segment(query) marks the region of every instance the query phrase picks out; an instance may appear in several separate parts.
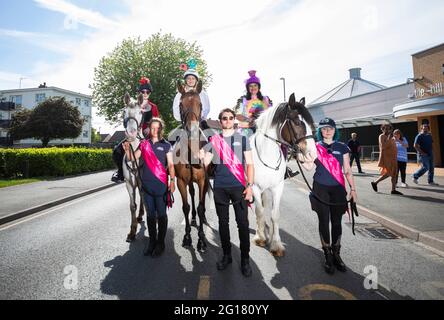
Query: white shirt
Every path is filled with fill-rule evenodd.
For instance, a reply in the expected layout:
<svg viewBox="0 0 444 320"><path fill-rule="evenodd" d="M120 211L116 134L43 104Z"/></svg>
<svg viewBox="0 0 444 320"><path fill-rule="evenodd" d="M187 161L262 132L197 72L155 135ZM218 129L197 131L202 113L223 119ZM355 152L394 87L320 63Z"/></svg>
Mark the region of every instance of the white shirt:
<svg viewBox="0 0 444 320"><path fill-rule="evenodd" d="M207 119L207 117L210 111L210 104L208 96L206 92L207 91L202 90L199 96L202 104L202 118L203 120ZM181 93L178 92L175 97L173 103L173 114L175 119L180 122L181 120L180 113L180 109L179 104L180 106Z"/></svg>

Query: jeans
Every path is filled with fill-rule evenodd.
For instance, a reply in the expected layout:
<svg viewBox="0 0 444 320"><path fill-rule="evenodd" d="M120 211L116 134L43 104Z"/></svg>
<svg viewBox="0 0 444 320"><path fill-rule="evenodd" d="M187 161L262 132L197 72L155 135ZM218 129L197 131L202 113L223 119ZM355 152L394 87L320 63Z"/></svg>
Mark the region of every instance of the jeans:
<svg viewBox="0 0 444 320"><path fill-rule="evenodd" d="M358 172L361 173L362 173L362 170L360 162L360 153L350 153L350 167L352 167L353 161L356 160L356 163L358 168Z"/></svg>
<svg viewBox="0 0 444 320"><path fill-rule="evenodd" d="M434 163L433 154L429 155L423 155L419 156L419 160L420 160L422 166L421 167L418 171L413 174L414 179L418 179L428 171L428 183L432 183L434 180Z"/></svg>
<svg viewBox="0 0 444 320"><path fill-rule="evenodd" d="M399 172L401 175L401 179L402 183L406 183L406 170L407 162L402 161L398 161L398 178L399 176Z"/></svg>

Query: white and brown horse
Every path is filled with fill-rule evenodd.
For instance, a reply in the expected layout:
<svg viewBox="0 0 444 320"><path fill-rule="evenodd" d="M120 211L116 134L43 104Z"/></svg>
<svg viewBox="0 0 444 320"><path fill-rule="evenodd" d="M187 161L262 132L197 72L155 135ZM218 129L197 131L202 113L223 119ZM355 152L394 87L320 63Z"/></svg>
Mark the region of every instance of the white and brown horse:
<svg viewBox="0 0 444 320"><path fill-rule="evenodd" d="M253 192L255 200L255 210L257 221L257 229L254 239L256 244L264 247L268 242L270 252L275 256L284 256L285 250L280 238L279 232L280 202L284 188L284 177L287 164L287 159L281 149L282 144L295 151L299 160L304 163L305 169L311 169L317 156L317 152L313 135L314 127L313 119L305 106L305 97L297 103L293 93L288 102L264 111L256 121L257 129L255 134L249 138L252 147L255 170ZM271 224L270 228L266 223L265 213L266 209L270 210Z"/></svg>

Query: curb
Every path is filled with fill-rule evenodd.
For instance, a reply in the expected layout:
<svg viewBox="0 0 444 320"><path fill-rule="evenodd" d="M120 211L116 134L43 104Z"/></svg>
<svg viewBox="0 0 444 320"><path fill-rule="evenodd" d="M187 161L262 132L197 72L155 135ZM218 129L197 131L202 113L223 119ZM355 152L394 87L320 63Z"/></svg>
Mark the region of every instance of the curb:
<svg viewBox="0 0 444 320"><path fill-rule="evenodd" d="M84 196L98 192L121 184L110 183L105 185L87 190L67 197L56 200L40 205L8 215L0 218L0 226L5 224L25 217L44 210L48 209L67 202L80 198Z"/></svg>
<svg viewBox="0 0 444 320"><path fill-rule="evenodd" d="M426 245L442 252L444 252L444 238L435 237L433 232L422 232L418 230L405 225L394 220L388 218L367 208L360 205L356 206L360 209L359 214L363 216L371 219L379 223L385 227L392 230L400 235L404 237ZM304 182L294 179L292 180L304 186L306 186Z"/></svg>

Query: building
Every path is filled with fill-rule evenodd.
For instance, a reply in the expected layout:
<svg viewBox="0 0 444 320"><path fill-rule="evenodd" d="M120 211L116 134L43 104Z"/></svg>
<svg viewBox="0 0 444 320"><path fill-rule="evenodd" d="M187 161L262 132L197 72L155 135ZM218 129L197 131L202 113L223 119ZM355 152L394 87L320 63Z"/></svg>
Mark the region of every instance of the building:
<svg viewBox="0 0 444 320"><path fill-rule="evenodd" d="M12 114L15 110L15 103L11 102L0 101L0 145L9 146L13 143L8 134L8 128L10 127Z"/></svg>
<svg viewBox="0 0 444 320"><path fill-rule="evenodd" d="M380 125L386 122L389 122L402 131L410 143L409 154L411 160L416 160L416 155L412 145L413 140L417 133L417 126L415 121L411 119L399 118L394 118L393 111L394 106L410 101L415 88L413 83L406 83L391 87L387 87L361 78L361 68L354 68L349 70L350 78L311 103L307 106L316 123L325 117L329 117L335 120L340 131L341 141L346 142L350 137L352 132L357 133L359 141L363 147L363 157L373 159L377 158L379 150L378 141L378 137L380 134Z"/></svg>
<svg viewBox="0 0 444 320"><path fill-rule="evenodd" d="M75 144L86 145L91 143L92 127L92 97L88 95L83 94L56 87L47 87L45 83L37 88L20 89L4 90L0 90L0 97L7 102L14 103L16 109L22 107L29 109L35 108L38 104L51 97L65 97L66 100L78 108L85 121L82 131L79 137L75 139L51 140L49 144L52 145L64 145ZM31 139L13 141L15 146L19 147L40 145L42 141ZM2 117L8 117L3 120L10 120L13 113L1 110ZM6 138L8 135L7 130L7 126L1 130L1 137Z"/></svg>
<svg viewBox="0 0 444 320"><path fill-rule="evenodd" d="M397 104L393 110L394 116L398 119L407 119L411 121L416 121L418 129L425 120L429 122L434 142L434 161L436 166L442 166L444 159L444 149L442 145L444 141L444 47L444 43L439 45L412 55L414 78L409 79L414 85L414 90L412 99L404 103Z"/></svg>

